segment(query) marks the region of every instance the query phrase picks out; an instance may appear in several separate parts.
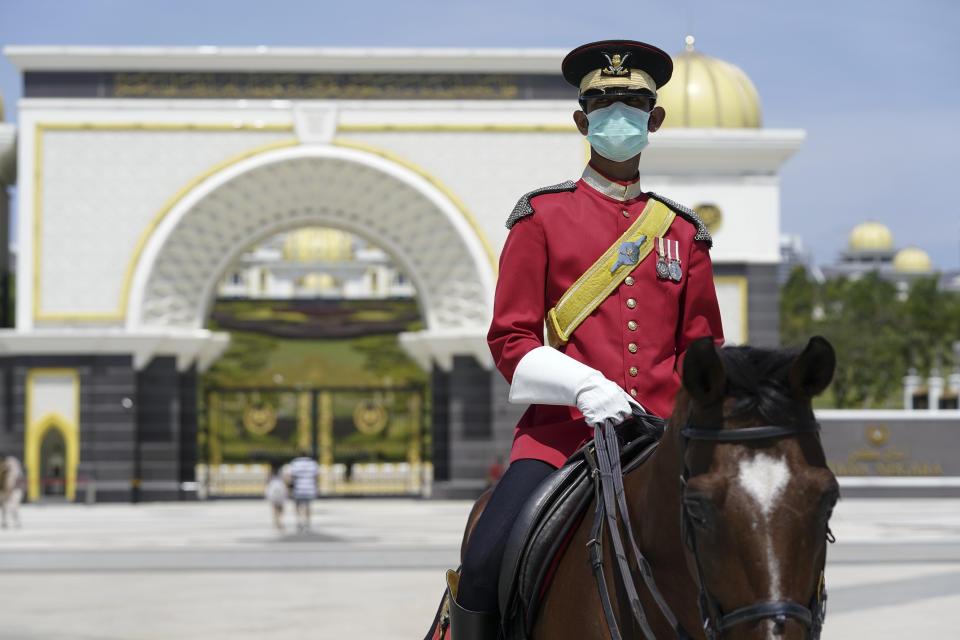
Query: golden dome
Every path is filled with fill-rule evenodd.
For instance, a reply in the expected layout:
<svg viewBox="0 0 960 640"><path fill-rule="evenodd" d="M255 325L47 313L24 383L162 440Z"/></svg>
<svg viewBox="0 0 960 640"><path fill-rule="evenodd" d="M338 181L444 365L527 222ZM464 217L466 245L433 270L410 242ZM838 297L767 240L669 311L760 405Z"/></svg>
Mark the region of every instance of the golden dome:
<svg viewBox="0 0 960 640"><path fill-rule="evenodd" d="M760 128L762 119L759 98L755 87L746 74L738 67L725 61L702 54L694 50L692 36L686 36L686 50L674 56L674 69L672 80L658 91L657 104L664 107L666 111L665 127L704 128Z"/></svg>
<svg viewBox="0 0 960 640"><path fill-rule="evenodd" d="M314 292L318 292L327 291L338 286L337 280L329 274L323 273L310 273L303 277L298 283L302 287L307 290Z"/></svg>
<svg viewBox="0 0 960 640"><path fill-rule="evenodd" d="M334 262L352 260L354 256L352 235L335 229L316 227L308 227L288 233L284 242L283 255L285 260L300 262Z"/></svg>
<svg viewBox="0 0 960 640"><path fill-rule="evenodd" d="M899 272L922 273L932 272L933 268L932 261L926 252L921 249L913 247L909 247L898 251L893 260L893 266L895 270Z"/></svg>
<svg viewBox="0 0 960 640"><path fill-rule="evenodd" d="M869 221L857 225L852 231L849 237L849 249L856 251L878 251L891 250L893 247L893 236L889 229L884 225L877 222Z"/></svg>

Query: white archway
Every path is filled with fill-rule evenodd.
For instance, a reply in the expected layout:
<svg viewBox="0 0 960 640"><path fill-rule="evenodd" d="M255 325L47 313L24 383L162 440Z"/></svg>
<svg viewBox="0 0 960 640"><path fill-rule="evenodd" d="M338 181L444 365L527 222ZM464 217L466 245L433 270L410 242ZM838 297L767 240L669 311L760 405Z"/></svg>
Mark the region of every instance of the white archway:
<svg viewBox="0 0 960 640"><path fill-rule="evenodd" d="M236 163L205 180L174 205L158 225L145 246L135 270L127 309L127 330L134 331L163 328L180 331L202 330L220 277L240 253L263 238L282 230L309 225L333 227L362 236L388 252L414 284L427 329L414 343L450 342L450 336L475 337L485 332L490 317L495 279L494 267L483 242L462 210L432 183L414 171L378 155L356 149L322 145L303 145L264 152Z"/></svg>

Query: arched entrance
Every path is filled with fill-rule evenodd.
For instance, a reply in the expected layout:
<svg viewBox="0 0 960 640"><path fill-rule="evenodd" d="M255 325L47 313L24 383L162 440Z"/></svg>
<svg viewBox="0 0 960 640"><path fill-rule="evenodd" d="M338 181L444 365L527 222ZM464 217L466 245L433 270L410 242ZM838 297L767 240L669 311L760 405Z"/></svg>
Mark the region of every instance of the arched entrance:
<svg viewBox="0 0 960 640"><path fill-rule="evenodd" d="M66 442L60 429L53 427L47 429L41 441L40 450L40 467L41 495L45 497L64 497L66 490Z"/></svg>
<svg viewBox="0 0 960 640"><path fill-rule="evenodd" d="M266 152L239 162L204 181L177 203L158 224L139 259L134 275L127 313L128 330L160 326L179 329L202 329L217 282L232 261L246 248L276 232L312 224L351 232L385 249L414 283L429 335L477 331L480 338L488 323L495 277L494 256L468 213L420 173L373 152L335 146L303 145Z"/></svg>
<svg viewBox="0 0 960 640"><path fill-rule="evenodd" d="M448 192L414 167L374 150L335 145L301 145L271 150L241 160L204 180L166 211L140 253L132 280L126 316L127 330L133 332L162 330L179 335L203 332L219 280L243 250L278 232L311 225L350 232L383 249L413 283L426 329L401 336L404 347L426 370L459 367L475 378L482 367L470 363L490 364L485 338L491 312L496 269L493 252L469 213ZM481 399L490 396L486 378L472 392ZM456 402L444 393L444 403Z"/></svg>
<svg viewBox="0 0 960 640"><path fill-rule="evenodd" d="M28 371L25 380L25 401L24 465L27 476L29 499L34 500L44 496L60 496L72 501L75 497L80 448L79 418L80 414L80 376L75 368L36 368Z"/></svg>
<svg viewBox="0 0 960 640"><path fill-rule="evenodd" d="M75 425L55 413L51 413L28 426L25 439L24 459L28 483L28 495L31 500L48 497L72 500L76 497L77 467L79 460L79 444L78 431Z"/></svg>

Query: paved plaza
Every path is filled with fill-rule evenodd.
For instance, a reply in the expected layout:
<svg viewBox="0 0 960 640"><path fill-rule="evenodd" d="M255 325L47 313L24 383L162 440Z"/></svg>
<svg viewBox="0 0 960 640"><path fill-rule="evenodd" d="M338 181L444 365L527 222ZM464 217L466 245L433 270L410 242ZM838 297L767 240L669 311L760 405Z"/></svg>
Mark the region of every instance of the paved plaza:
<svg viewBox="0 0 960 640"><path fill-rule="evenodd" d="M271 527L269 507L261 501L227 501L125 505L26 505L22 512L24 529L0 531L0 638L7 640L220 639L275 638L419 640L425 632L443 588L442 570L457 564L459 542L470 502L399 499L330 499L315 502L313 534L276 533ZM827 575L830 608L823 639L957 638L952 614L960 609L960 499L886 500L850 500L840 502L832 523L838 541L830 548Z"/></svg>

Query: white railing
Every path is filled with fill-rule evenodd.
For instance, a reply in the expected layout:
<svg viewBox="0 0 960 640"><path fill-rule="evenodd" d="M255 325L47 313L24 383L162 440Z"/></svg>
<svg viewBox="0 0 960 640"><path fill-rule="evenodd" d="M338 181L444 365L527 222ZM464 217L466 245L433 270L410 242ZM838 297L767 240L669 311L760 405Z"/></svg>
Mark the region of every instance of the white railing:
<svg viewBox="0 0 960 640"><path fill-rule="evenodd" d="M432 488L433 472L432 463L402 463L354 463L348 467L343 464L321 465L317 481L319 495L411 495L428 497ZM222 464L211 467L200 463L196 468L196 484L199 498L219 497L262 496L269 476L270 466L265 464Z"/></svg>

